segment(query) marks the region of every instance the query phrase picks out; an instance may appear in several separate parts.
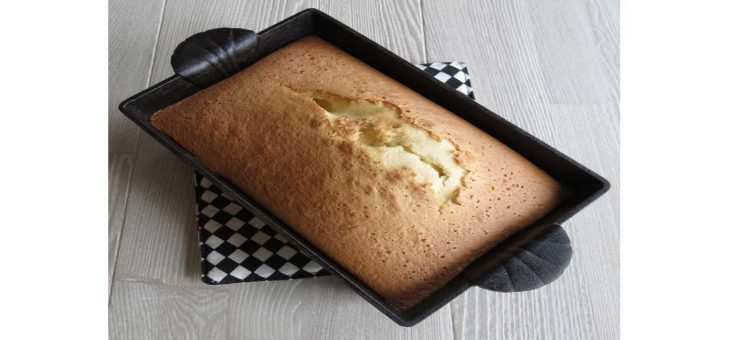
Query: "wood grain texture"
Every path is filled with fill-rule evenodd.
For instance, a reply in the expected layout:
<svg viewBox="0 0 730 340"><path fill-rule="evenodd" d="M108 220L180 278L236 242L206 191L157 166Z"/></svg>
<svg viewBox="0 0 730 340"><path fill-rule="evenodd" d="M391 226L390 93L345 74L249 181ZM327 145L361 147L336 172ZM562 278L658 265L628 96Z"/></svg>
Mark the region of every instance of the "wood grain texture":
<svg viewBox="0 0 730 340"><path fill-rule="evenodd" d="M230 318L237 321L229 324L229 335L236 338L255 339L439 339L453 339L449 308L442 309L423 322L411 328L405 328L398 326L334 277L321 277L312 279L294 280L283 282L270 282L236 285L231 293Z"/></svg>
<svg viewBox="0 0 730 340"><path fill-rule="evenodd" d="M144 282L124 281L117 281L111 298L110 311L109 334L111 339L230 339L226 334L226 326L230 321L228 310L229 301L226 289L194 288L183 288Z"/></svg>
<svg viewBox="0 0 730 340"><path fill-rule="evenodd" d="M109 81L108 86L109 152L109 251L108 255L109 271L109 293L111 294L114 273L126 210L129 185L136 155L137 138L140 132L138 128L118 111L117 106L121 100L149 86L149 77L164 0L137 0L129 1L113 0L109 2L108 43Z"/></svg>
<svg viewBox="0 0 730 340"><path fill-rule="evenodd" d="M613 339L618 337L619 142L618 0L514 1L491 2L430 0L386 1L273 1L202 0L110 1L110 106L110 197L110 337L114 339L322 339ZM549 286L533 292L506 295L473 288L414 328L398 327L334 277L208 287L200 281L199 249L194 224L192 170L116 113L117 101L173 74L168 61L175 46L187 36L206 29L225 26L260 30L309 6L323 10L412 62L462 60L468 64L478 101L606 177L613 185L612 191L564 225L573 242L575 255L564 276Z"/></svg>
<svg viewBox="0 0 730 340"><path fill-rule="evenodd" d="M109 69L108 85L109 101L108 105L109 125L109 152L134 152L136 148L136 140L140 130L120 113L117 108L119 103L124 99L140 91L149 85L149 74L155 49L164 0L110 0L108 29L109 33L108 47Z"/></svg>
<svg viewBox="0 0 730 340"><path fill-rule="evenodd" d="M109 207L109 227L108 231L109 247L108 261L109 281L108 289L110 295L114 270L116 263L118 247L126 208L127 198L133 165L134 155L130 153L109 153L109 173L108 177L109 183L109 195L108 199Z"/></svg>
<svg viewBox="0 0 730 340"><path fill-rule="evenodd" d="M199 252L195 222L195 213L193 179L192 172L183 163L145 135L140 137L140 143L146 147L138 151L138 159L131 181L124 227L115 273L115 278L181 285L185 283L196 285L200 282Z"/></svg>
<svg viewBox="0 0 730 340"><path fill-rule="evenodd" d="M618 137L618 37L617 8L612 2L584 1L543 2L539 1L518 2L424 1L424 13L427 54L430 60L460 59L468 63L478 101L604 176L613 184L613 190L564 225L575 247L573 261L559 281L536 291L516 294L502 294L474 288L451 305L456 339L486 338L491 339L618 339L619 226L618 193L619 182Z"/></svg>
<svg viewBox="0 0 730 340"><path fill-rule="evenodd" d="M347 4L340 1L244 1L229 0L210 2L194 0L168 2L160 34L160 42L152 71L153 82L159 81L173 74L169 61L173 51L177 44L187 37L198 32L219 27L238 27L259 31L287 17L307 8L317 8L334 17L409 60L418 61L426 59L421 43L423 35L420 8L417 0L399 1L353 1Z"/></svg>

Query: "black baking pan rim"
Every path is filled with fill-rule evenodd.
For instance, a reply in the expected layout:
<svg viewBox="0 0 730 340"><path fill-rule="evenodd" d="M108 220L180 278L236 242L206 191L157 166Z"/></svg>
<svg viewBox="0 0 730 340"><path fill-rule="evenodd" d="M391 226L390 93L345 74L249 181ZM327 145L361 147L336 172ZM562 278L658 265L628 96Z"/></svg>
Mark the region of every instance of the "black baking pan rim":
<svg viewBox="0 0 730 340"><path fill-rule="evenodd" d="M413 65L354 30L316 9L306 9L258 33L240 29L223 29L212 36L194 35L176 48L173 66L177 74L160 82L122 102L119 107L121 112L201 174L207 177L244 207L256 215L330 272L344 280L360 295L399 325L412 326L424 319L472 286L506 292L532 289L548 283L560 275L569 262L572 252L568 237L559 225L606 192L610 186L607 180L457 91L427 75ZM512 236L474 261L456 277L410 309L401 309L391 304L307 241L250 197L201 163L197 158L150 124L149 118L153 113L182 99L242 69L279 48L310 34L319 36L468 121L509 146L573 190L572 198L535 223ZM534 246L541 242L552 245L545 254L563 261L554 268L546 269L551 278L536 276L531 284L517 288L510 282L506 282L494 273L511 263L521 251L536 252ZM185 46L192 43L220 45L222 52L200 56L185 52ZM231 58L236 58L234 66L212 75L204 68L196 69L194 58L208 58L201 63L232 63Z"/></svg>

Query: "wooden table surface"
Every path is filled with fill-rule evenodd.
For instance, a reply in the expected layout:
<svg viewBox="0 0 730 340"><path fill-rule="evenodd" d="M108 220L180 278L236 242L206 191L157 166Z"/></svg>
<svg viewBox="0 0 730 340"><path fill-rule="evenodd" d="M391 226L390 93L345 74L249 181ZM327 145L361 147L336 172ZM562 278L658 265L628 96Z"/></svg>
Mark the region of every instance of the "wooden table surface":
<svg viewBox="0 0 730 340"><path fill-rule="evenodd" d="M113 339L591 339L616 339L619 334L619 0L440 1L436 0L370 1L110 0L109 9L109 333ZM530 293L504 294L473 288L415 327L405 328L398 326L333 277L289 281L207 286L200 281L200 259L194 223L194 204L191 170L129 121L116 108L121 100L173 74L169 61L175 45L191 34L218 26L240 27L258 31L310 6L322 10L412 62L441 61L466 61L479 102L606 177L613 185L611 191L564 225L574 244L574 258L563 276L551 285Z"/></svg>

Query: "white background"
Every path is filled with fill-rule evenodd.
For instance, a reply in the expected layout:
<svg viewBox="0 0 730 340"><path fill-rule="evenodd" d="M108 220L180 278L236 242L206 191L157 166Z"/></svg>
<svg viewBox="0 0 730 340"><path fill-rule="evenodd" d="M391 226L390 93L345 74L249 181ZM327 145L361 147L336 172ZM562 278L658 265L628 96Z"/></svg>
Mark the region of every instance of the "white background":
<svg viewBox="0 0 730 340"><path fill-rule="evenodd" d="M730 7L724 1L623 1L621 13L621 162L622 166L621 219L621 306L622 336L627 339L730 339L730 223L728 219L730 186L728 180L730 173L728 129L730 110L727 100L730 95L730 21L727 17Z"/></svg>

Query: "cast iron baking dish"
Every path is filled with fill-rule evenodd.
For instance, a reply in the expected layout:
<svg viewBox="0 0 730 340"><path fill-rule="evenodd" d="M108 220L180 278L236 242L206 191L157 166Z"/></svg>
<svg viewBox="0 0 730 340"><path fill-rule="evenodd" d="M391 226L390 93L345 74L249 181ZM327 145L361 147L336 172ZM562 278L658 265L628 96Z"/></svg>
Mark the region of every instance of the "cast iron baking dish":
<svg viewBox="0 0 730 340"><path fill-rule="evenodd" d="M323 267L349 284L356 292L401 326L412 326L428 316L470 287L476 285L487 289L507 292L534 289L557 278L568 263L572 253L567 235L559 225L608 190L609 184L606 180L462 94L455 91L401 58L352 29L316 9L306 9L257 34L248 30L225 28L203 32L192 36L178 46L172 58L175 75L120 103L120 111L200 173L208 178L242 205L275 229L307 255L320 263ZM205 166L193 155L150 124L149 118L157 111L183 99L237 72L285 45L311 34L318 36L421 94L496 138L519 153L573 190L572 198L532 225L511 237L473 262L455 278L419 303L408 309L399 309L384 299L295 232L254 200ZM553 260L532 262L520 257L520 252Z"/></svg>

